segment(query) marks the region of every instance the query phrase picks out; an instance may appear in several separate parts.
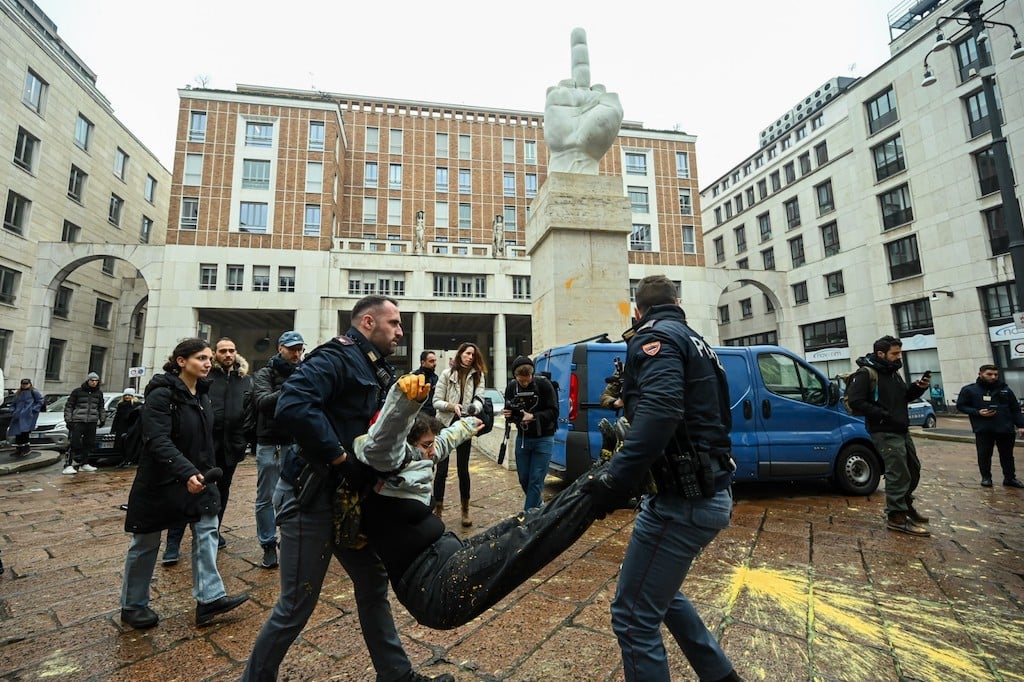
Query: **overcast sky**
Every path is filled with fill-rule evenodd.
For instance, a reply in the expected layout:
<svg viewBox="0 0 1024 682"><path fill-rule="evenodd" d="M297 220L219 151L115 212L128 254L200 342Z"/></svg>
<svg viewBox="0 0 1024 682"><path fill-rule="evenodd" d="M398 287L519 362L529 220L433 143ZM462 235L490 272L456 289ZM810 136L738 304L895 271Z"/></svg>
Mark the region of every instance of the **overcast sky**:
<svg viewBox="0 0 1024 682"><path fill-rule="evenodd" d="M208 87L231 90L240 83L542 112L546 88L570 76L569 35L576 25L587 29L593 81L619 94L627 120L643 122L649 128L681 130L696 136L700 186L705 186L757 148L759 131L832 76L865 76L888 58L889 31L886 16L901 0L729 0L707 1L629 0L625 2L560 0L468 3L354 0L35 0L57 25L60 35L98 76L98 87L111 102L118 117L171 169L179 88L205 77Z"/></svg>

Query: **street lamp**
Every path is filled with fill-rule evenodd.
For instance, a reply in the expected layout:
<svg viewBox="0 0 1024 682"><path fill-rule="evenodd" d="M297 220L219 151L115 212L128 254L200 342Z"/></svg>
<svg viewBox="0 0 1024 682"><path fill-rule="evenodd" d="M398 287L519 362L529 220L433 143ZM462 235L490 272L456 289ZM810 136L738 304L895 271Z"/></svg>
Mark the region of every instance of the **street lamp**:
<svg viewBox="0 0 1024 682"><path fill-rule="evenodd" d="M1014 25L987 19L981 11L982 0L968 0L957 15L939 17L937 25L937 41L925 58L925 75L921 85L926 87L935 83L936 79L928 65L927 56L947 48L951 43L942 33L940 25L942 21L954 21L962 27L951 35L950 39L969 29L977 44L979 64L978 74L981 78L985 103L988 113L997 181L999 185L1005 226L1009 241L1009 250L1013 267L1018 311L1024 306L1024 223L1014 189L1006 139L1003 135L999 111L995 94L995 71L989 55L988 36L986 29L1001 26L1011 29L1014 40L1014 46L1009 58L1016 59L1024 56L1024 49ZM999 3L995 9L1001 8L1004 3Z"/></svg>

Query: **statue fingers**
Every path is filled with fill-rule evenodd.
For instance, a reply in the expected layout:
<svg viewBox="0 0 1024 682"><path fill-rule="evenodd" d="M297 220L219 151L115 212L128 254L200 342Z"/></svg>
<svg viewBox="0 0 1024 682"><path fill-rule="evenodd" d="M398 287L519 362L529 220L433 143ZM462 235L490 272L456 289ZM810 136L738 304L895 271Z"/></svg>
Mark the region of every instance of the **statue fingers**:
<svg viewBox="0 0 1024 682"><path fill-rule="evenodd" d="M580 28L574 28L571 34L572 78L576 87L583 88L590 88L590 73L589 54L585 29Z"/></svg>

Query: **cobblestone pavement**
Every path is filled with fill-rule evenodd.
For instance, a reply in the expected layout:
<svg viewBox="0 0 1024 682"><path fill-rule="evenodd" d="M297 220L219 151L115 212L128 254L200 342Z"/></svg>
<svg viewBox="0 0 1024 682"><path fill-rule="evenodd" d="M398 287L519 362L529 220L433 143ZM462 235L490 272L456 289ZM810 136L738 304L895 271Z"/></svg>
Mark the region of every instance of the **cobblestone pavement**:
<svg viewBox="0 0 1024 682"><path fill-rule="evenodd" d="M746 680L957 681L1024 679L1024 491L999 486L981 489L971 443L917 438L924 471L918 497L918 510L931 517L932 538L914 538L884 529L882 492L864 498L843 496L823 482L738 487L733 523L696 562L684 586ZM186 533L183 562L174 567L156 567L152 607L162 616L158 627L141 633L121 626L117 616L122 567L128 542L119 505L126 501L134 470L104 469L95 474L61 475L59 464L0 477L0 555L7 569L0 582L0 680L235 680L240 676L249 650L277 595L278 572L260 568L253 513L255 466L250 457L238 468L225 521L227 545L217 560L229 592L248 591L253 600L202 629L195 626ZM461 681L621 680L621 663L607 614L619 564L630 533L632 514L622 510L595 524L578 543L493 609L466 626L442 633L417 625L395 601L395 613L408 654L423 673L451 672ZM373 680L374 676L360 636L350 581L335 563L330 570L317 610L283 663L281 680ZM477 451L472 462L474 529L480 529L517 510L522 498L514 475ZM674 680L695 680L677 646L668 645ZM445 520L458 527L458 509L450 509ZM555 494L559 484L551 478L545 494Z"/></svg>

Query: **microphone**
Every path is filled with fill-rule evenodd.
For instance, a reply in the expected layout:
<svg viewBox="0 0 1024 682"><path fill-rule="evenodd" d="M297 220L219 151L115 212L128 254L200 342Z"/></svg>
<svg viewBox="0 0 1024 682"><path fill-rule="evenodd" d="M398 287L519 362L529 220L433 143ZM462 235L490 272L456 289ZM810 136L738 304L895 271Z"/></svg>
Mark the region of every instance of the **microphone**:
<svg viewBox="0 0 1024 682"><path fill-rule="evenodd" d="M203 475L203 479L202 481L203 485L209 485L218 482L223 476L223 470L217 466L209 470Z"/></svg>

